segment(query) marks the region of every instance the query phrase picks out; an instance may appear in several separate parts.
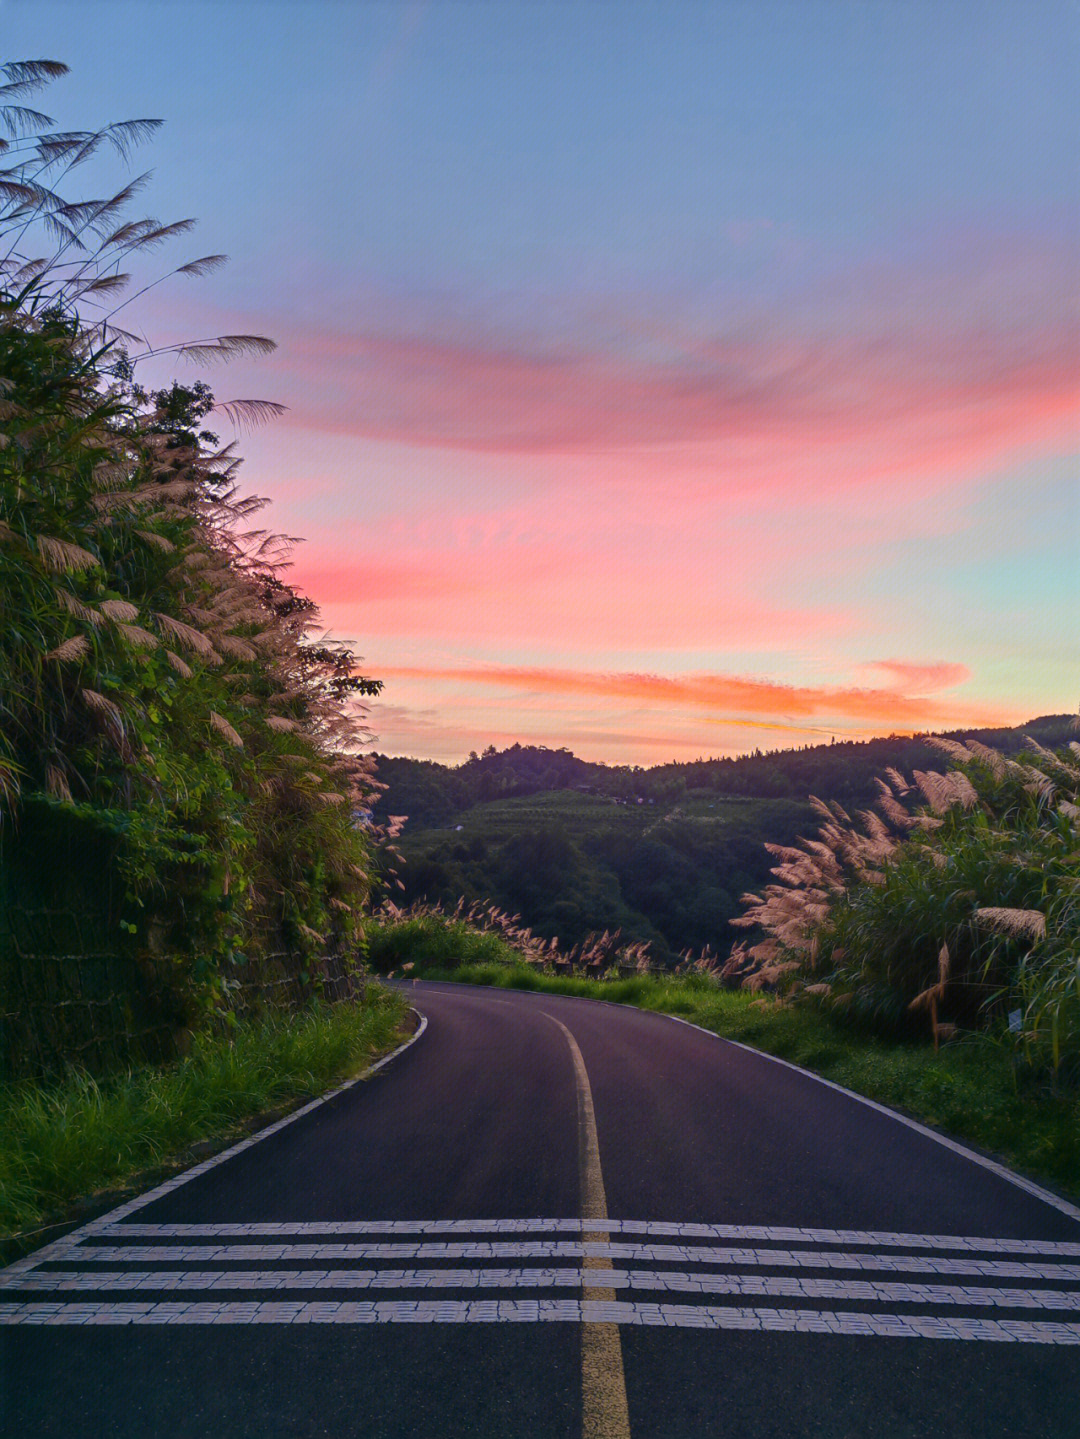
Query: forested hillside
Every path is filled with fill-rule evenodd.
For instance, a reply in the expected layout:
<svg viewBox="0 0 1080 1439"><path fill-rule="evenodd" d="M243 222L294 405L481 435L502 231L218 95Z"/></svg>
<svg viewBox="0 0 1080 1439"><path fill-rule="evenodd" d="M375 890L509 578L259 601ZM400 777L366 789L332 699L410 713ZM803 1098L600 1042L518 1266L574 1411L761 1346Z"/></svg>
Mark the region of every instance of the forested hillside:
<svg viewBox="0 0 1080 1439"><path fill-rule="evenodd" d="M888 767L909 771L937 766L937 752L919 738L893 737L641 769L587 763L566 750L516 745L499 753L492 748L456 767L402 758L378 758L378 776L388 787L377 802L377 816L408 815L399 843L405 858L397 885L384 892L396 902L426 900L452 906L460 898L491 901L521 918L540 935L570 947L592 931L621 928L627 940L649 940L655 960L671 965L685 949L727 953L737 934L728 925L741 911L739 897L768 883L773 860L764 843L791 845L798 835L813 835L821 821L809 804L810 794L854 808L870 804L876 795L875 780ZM1008 752L1020 750L1028 733L1049 747L1067 743L1071 716L1046 716L1020 729L957 732Z"/></svg>

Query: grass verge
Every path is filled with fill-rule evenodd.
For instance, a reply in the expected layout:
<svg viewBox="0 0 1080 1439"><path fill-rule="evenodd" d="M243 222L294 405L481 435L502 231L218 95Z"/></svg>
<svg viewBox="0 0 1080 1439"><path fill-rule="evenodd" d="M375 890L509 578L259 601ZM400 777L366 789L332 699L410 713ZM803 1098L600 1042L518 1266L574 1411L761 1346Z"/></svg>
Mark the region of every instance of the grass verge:
<svg viewBox="0 0 1080 1439"><path fill-rule="evenodd" d="M1080 1201L1080 1092L1019 1071L1011 1051L986 1036L972 1034L944 1045L937 1054L929 1046L889 1042L836 1019L816 1007L783 1005L742 991L725 991L703 976L632 976L624 979L598 980L544 974L532 966L508 963L469 963L448 969L417 962L410 976L601 999L679 1016L727 1038L738 1040L803 1067L1001 1158L1007 1165Z"/></svg>
<svg viewBox="0 0 1080 1439"><path fill-rule="evenodd" d="M319 1005L301 1013L241 1023L227 1035L197 1035L189 1056L170 1066L140 1068L101 1079L76 1071L47 1086L26 1082L0 1087L0 1238L20 1247L45 1225L63 1218L74 1202L107 1187L118 1186L150 1168L176 1165L193 1143L228 1140L245 1120L314 1096L364 1069L374 1056L398 1043L408 1005L407 998L373 985L362 1004Z"/></svg>

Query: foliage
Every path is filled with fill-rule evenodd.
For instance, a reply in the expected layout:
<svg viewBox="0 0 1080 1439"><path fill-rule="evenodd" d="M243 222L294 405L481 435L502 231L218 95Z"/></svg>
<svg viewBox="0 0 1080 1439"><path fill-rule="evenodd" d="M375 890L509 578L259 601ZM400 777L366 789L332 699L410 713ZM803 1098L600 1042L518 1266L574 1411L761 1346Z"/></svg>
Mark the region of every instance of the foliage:
<svg viewBox="0 0 1080 1439"><path fill-rule="evenodd" d="M464 964L508 963L516 957L501 934L474 927L457 918L413 911L383 912L368 926L367 958L373 971L386 975L411 973L417 965L434 967L449 972Z"/></svg>
<svg viewBox="0 0 1080 1439"><path fill-rule="evenodd" d="M53 185L109 145L124 156L158 124L141 120L93 132L51 133L49 118L13 105L13 97L64 72L63 65L36 62L3 66L0 118L11 137L0 146L0 371L0 827L5 863L46 867L48 855L20 853L18 820L27 803L53 805L120 839L117 864L127 892L122 928L133 944L186 952L191 959L183 980L202 1007L227 1003L230 968L268 945L302 954L356 939L369 888L370 846L353 817L373 803L374 785L358 698L378 692L378 683L356 675L354 654L313 634L319 611L283 579L290 542L252 524L264 500L238 492L235 451L202 426L213 411L254 424L281 409L262 401L217 402L203 382L148 391L136 381L136 366L149 356L173 353L200 362L273 349L263 337L230 335L136 351L137 338L115 324L127 265L192 225L123 218L139 180L103 200L66 201ZM206 255L170 273L202 275L226 258Z"/></svg>
<svg viewBox="0 0 1080 1439"><path fill-rule="evenodd" d="M406 972L418 964L453 968L462 963L526 963L541 968L577 969L583 973L601 974L612 967L645 971L649 967L648 945L625 941L619 931L589 934L581 943L568 950L560 950L556 941L546 941L521 923L520 915L509 915L492 904L471 904L460 899L452 913L434 905L416 904L404 910L387 901L368 924L368 954L372 967L381 973Z"/></svg>
<svg viewBox="0 0 1080 1439"><path fill-rule="evenodd" d="M874 796L874 780L887 767L924 768L935 758L925 737L890 736L886 738L812 745L797 748L661 765L646 769L636 766L614 766L583 761L565 749L516 744L499 752L492 746L457 766L399 757L378 756L379 774L387 788L375 808L378 815L407 814L411 828L438 828L462 819L473 806L559 791L575 791L581 798L671 806L706 799L791 799L801 803L811 793L849 805L869 802ZM1020 730L960 730L949 735L956 740L972 739L1012 752L1023 747ZM1069 716L1046 716L1023 727L1046 746L1066 741Z"/></svg>
<svg viewBox="0 0 1080 1439"><path fill-rule="evenodd" d="M122 1183L139 1170L178 1159L188 1144L227 1135L237 1124L272 1107L317 1094L363 1067L372 1055L391 1046L404 1018L407 1003L398 996L372 987L362 1005L315 1006L298 1016L275 1016L196 1036L191 1053L175 1065L137 1070L100 1079L76 1070L48 1087L27 1083L0 1087L0 1233L22 1229L59 1215L75 1200L108 1185Z"/></svg>
<svg viewBox="0 0 1080 1439"><path fill-rule="evenodd" d="M453 768L427 761L378 758L378 776L387 787L376 805L376 816L409 816L399 843L406 859L399 882L376 892L400 903L429 902L452 907L459 896L518 913L536 934L570 948L594 931L620 929L630 940L648 943L654 960L668 966L708 945L725 956L732 941L728 923L740 914L739 894L767 885L772 862L763 843L791 845L815 823L810 793L847 805L868 804L876 794L874 779L886 766L928 769L935 755L926 738L893 738L642 769L589 764L566 751L517 744L500 752L492 748ZM1048 744L1067 739L1069 717L1046 717L1025 728ZM971 734L1013 752L1024 745L1020 731Z"/></svg>
<svg viewBox="0 0 1080 1439"><path fill-rule="evenodd" d="M739 912L737 897L743 889L767 881L769 860L760 845L764 836L792 841L813 815L808 806L789 800L682 800L672 805L624 804L607 797L564 790L481 803L462 813L459 828L407 826L400 842L406 861L401 871L402 890L394 897L406 904L426 901L452 906L462 894L471 902L487 901L522 917L535 933L566 948L580 944L591 931L619 929L631 941L647 943L656 962L674 966L683 952L722 945L728 920Z"/></svg>
<svg viewBox="0 0 1080 1439"><path fill-rule="evenodd" d="M733 954L729 968L752 987L775 985L819 996L830 1004L894 1029L927 1014L936 1044L962 1026L1001 1029L1009 1012L1019 1019L1010 1029L1029 1063L1078 1069L1080 1053L1080 744L1053 753L1032 738L1027 756L1016 760L976 741L932 741L954 764L947 774L916 770L912 782L893 769L880 781L877 809L860 812L861 829L839 805L816 802L825 823L817 839L792 848L769 846L780 862L764 894L744 896L748 909L739 923L762 928L765 938Z"/></svg>

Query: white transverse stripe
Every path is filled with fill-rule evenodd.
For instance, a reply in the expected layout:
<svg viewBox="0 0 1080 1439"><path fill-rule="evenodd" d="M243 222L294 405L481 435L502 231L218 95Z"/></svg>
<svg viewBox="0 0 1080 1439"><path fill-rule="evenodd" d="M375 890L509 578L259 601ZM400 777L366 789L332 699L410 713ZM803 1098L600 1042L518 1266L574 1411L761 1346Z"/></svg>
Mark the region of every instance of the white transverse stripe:
<svg viewBox="0 0 1080 1439"><path fill-rule="evenodd" d="M1080 1310L1080 1289L1068 1290L914 1284L774 1276L628 1270L585 1270L564 1266L544 1269L313 1270L37 1271L0 1287L21 1292L65 1293L78 1291L183 1290L214 1291L271 1289L297 1291L347 1289L625 1288L654 1291L751 1296L1005 1308Z"/></svg>
<svg viewBox="0 0 1080 1439"><path fill-rule="evenodd" d="M637 1221L606 1219L603 1226L610 1232L659 1236L773 1242L889 1247L1034 1255L1080 1256L1080 1242L1055 1241L772 1226ZM222 1236L317 1236L382 1234L391 1235L567 1233L576 1235L596 1227L594 1221L537 1218L533 1219L406 1221L311 1221L297 1222L113 1224L95 1231L100 1237L119 1238L213 1237Z"/></svg>
<svg viewBox="0 0 1080 1439"><path fill-rule="evenodd" d="M79 1245L78 1262L145 1263L221 1263L268 1260L445 1259L602 1258L680 1263L897 1272L924 1272L990 1278L1080 1280L1080 1265L981 1259L933 1255L869 1254L829 1251L717 1248L686 1246L563 1241L362 1244L358 1243L193 1246L175 1245Z"/></svg>
<svg viewBox="0 0 1080 1439"><path fill-rule="evenodd" d="M573 1322L891 1337L1080 1345L1080 1324L911 1315L771 1309L632 1304L619 1301L565 1300L521 1301L282 1302L50 1303L0 1304L0 1325L77 1325L365 1323Z"/></svg>

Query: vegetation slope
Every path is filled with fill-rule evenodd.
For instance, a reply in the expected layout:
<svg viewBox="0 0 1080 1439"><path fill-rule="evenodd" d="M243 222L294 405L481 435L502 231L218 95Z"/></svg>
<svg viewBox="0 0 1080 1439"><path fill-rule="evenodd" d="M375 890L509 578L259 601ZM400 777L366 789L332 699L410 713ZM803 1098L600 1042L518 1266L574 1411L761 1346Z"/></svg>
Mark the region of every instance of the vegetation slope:
<svg viewBox="0 0 1080 1439"><path fill-rule="evenodd" d="M726 956L737 935L729 924L743 912L739 896L769 883L774 862L765 842L790 846L820 825L809 796L855 809L875 800L877 779L888 767L927 770L940 758L924 738L895 737L645 769L590 764L565 751L517 745L497 753L493 748L455 768L411 759L379 757L379 777L387 787L377 803L377 816L408 816L399 842L407 863L379 895L399 903L493 903L542 937L568 948L583 944L591 933L619 929L627 942L647 942L655 962L672 966L688 953ZM1037 719L1022 730L960 732L957 736L1017 753L1029 733L1046 745L1066 743L1070 718L1063 716Z"/></svg>
<svg viewBox="0 0 1080 1439"><path fill-rule="evenodd" d="M149 1027L176 1034L234 1006L233 997L269 953L302 987L308 956L355 945L369 891L370 843L354 819L374 793L357 696L378 692L378 683L357 676L354 655L317 637L318 609L284 578L289 543L257 524L262 499L239 492L235 450L206 426L212 410L227 421L259 421L281 408L252 400L219 406L203 383L148 391L136 379L142 361L171 352L201 363L274 348L259 336L231 335L151 349L121 327L122 289L150 253L192 226L126 216L138 180L103 198L68 200L57 186L112 148L123 160L159 123L142 120L85 132L59 132L20 99L65 71L57 62L25 62L2 66L0 170L0 814L0 963L9 1065L47 1059L40 1035L62 992L90 1026L105 982L91 967L116 953L127 959L133 1004ZM176 267L174 276L204 275L226 258L210 254ZM74 1057L56 1034L57 1059Z"/></svg>

